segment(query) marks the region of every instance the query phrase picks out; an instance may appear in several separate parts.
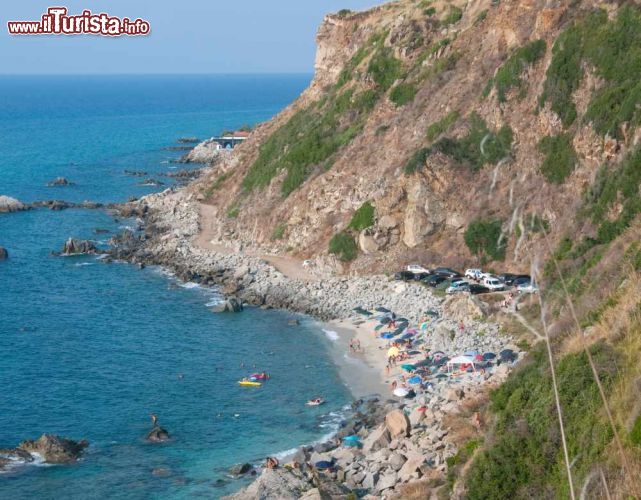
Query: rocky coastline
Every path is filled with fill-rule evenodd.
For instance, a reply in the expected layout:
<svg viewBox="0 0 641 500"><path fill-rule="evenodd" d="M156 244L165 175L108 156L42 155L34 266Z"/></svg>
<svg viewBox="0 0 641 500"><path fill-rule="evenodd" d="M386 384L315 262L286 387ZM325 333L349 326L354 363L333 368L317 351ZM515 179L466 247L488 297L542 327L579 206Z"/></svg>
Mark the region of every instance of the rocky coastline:
<svg viewBox="0 0 641 500"><path fill-rule="evenodd" d="M382 305L416 325L428 310L438 316L426 348L451 353L461 353L467 350L498 351L511 344L512 339L499 331L498 325L487 321L488 305L472 298L439 298L425 287L411 283L398 282L387 276L324 276L320 279L298 280L286 276L264 260L244 252L226 253L200 247L193 242L201 230L198 201L188 189L164 191L118 207L116 211L119 217L136 218L139 232L126 231L112 238L108 257L104 261L121 260L142 266L157 265L171 271L180 279L220 288L225 300L213 311L240 311L243 304L266 308L277 308L310 315L324 321L337 320L351 321L355 328L366 322L353 309L372 310ZM354 493L372 498L392 498L406 495L406 490L416 483L426 491L445 487L449 465L459 453L462 443L481 433L482 422L474 419L477 410L487 399L487 390L503 382L511 369L510 362L488 372L465 374L453 382L436 380L411 400L385 396L355 403L353 414L330 442L299 449L286 467L264 468L251 485L230 497L236 500L254 498L346 498ZM353 448L343 446L342 438L354 436L361 445ZM464 320L468 328L457 334L457 325ZM329 463L327 470L319 471L315 464Z"/></svg>

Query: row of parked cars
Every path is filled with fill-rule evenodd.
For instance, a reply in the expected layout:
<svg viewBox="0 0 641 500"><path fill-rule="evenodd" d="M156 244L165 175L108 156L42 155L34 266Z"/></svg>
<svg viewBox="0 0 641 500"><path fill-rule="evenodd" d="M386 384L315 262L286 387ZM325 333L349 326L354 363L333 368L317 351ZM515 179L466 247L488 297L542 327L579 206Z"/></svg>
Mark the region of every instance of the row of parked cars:
<svg viewBox="0 0 641 500"><path fill-rule="evenodd" d="M462 274L450 268L444 267L429 269L417 264L410 264L406 269L395 274L395 279L407 281L419 281L428 286L444 290L449 294L463 292L477 294L510 290L515 290L521 293L534 293L538 291L538 287L529 275L522 274L504 273L496 275L484 272L480 269L468 269Z"/></svg>

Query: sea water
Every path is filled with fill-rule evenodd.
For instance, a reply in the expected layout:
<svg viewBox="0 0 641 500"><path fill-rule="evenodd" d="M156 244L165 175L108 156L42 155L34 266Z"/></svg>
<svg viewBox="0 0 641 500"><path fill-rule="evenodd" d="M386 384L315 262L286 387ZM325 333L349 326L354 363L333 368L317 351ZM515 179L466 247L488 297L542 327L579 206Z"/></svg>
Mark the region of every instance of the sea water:
<svg viewBox="0 0 641 500"><path fill-rule="evenodd" d="M59 212L40 209L0 216L0 245L8 249L11 258L0 265L0 447L9 447L46 432L90 441L90 448L77 464L61 466L28 466L0 474L0 498L215 498L240 488L244 481L229 479L227 469L237 462L261 462L264 458L320 439L335 428L350 397L331 359L328 339L313 320L301 317L299 326L292 325L290 313L249 308L238 314L214 314L206 307L218 299L216 292L180 282L158 268L139 269L127 264L105 264L96 256L53 257L69 236L96 240L100 246L131 221L117 221L105 211L71 209ZM225 130L267 120L294 99L309 83L309 75L274 76L0 77L0 193L28 202L47 198L74 201L120 202L161 189L137 185L145 178L126 176L123 170L138 170L169 184L170 179L159 174L175 171L181 152L169 151L179 137L194 136L204 139ZM143 439L151 426L150 414L154 412L172 437L168 443L150 444ZM253 372L267 370L273 379L259 388L237 386L237 380ZM68 187L46 187L46 183L61 175L76 184ZM306 407L306 399L322 394L329 401L322 407Z"/></svg>

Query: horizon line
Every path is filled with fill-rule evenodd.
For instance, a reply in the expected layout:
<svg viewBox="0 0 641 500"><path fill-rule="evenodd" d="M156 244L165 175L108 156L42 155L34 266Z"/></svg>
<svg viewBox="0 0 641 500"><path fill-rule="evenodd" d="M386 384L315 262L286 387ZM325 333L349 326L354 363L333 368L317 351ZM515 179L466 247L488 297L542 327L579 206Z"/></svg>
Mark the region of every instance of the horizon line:
<svg viewBox="0 0 641 500"><path fill-rule="evenodd" d="M151 72L147 73L0 73L0 77L40 76L46 76L50 77L55 76L144 76L254 76L258 75L262 76L277 75L313 75L314 71L307 72L301 71L285 71L279 72L216 72L202 73L196 72L174 73Z"/></svg>

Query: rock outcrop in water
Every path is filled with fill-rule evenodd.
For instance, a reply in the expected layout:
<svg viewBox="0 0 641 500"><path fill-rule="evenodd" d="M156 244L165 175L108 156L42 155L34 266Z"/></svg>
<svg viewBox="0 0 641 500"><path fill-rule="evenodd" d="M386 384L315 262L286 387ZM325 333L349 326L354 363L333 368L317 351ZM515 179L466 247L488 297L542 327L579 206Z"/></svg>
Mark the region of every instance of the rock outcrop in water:
<svg viewBox="0 0 641 500"><path fill-rule="evenodd" d="M58 177L52 181L51 181L46 185L49 187L62 187L75 185L75 183L71 182L67 179L64 177Z"/></svg>
<svg viewBox="0 0 641 500"><path fill-rule="evenodd" d="M169 432L165 429L157 425L152 428L152 429L146 436L147 441L153 442L155 443L168 441L170 438Z"/></svg>
<svg viewBox="0 0 641 500"><path fill-rule="evenodd" d="M80 457L84 450L89 444L87 440L76 441L55 435L44 434L36 440L26 440L19 444L17 448L7 449L0 449L0 471L7 467L32 463L38 460L44 460L44 462L52 464L66 464L75 462Z"/></svg>
<svg viewBox="0 0 641 500"><path fill-rule="evenodd" d="M4 213L15 212L29 209L28 207L17 199L2 195L0 198L0 213Z"/></svg>
<svg viewBox="0 0 641 500"><path fill-rule="evenodd" d="M72 238L69 238L65 243L61 252L60 255L72 255L89 254L93 254L98 253L98 250L94 243L88 240L80 240Z"/></svg>
<svg viewBox="0 0 641 500"><path fill-rule="evenodd" d="M243 310L243 306L241 301L235 297L229 297L220 303L215 305L211 307L211 311L219 313L226 312L239 312Z"/></svg>
<svg viewBox="0 0 641 500"><path fill-rule="evenodd" d="M9 254L7 250L4 247L0 247L0 261L7 260L9 256Z"/></svg>

